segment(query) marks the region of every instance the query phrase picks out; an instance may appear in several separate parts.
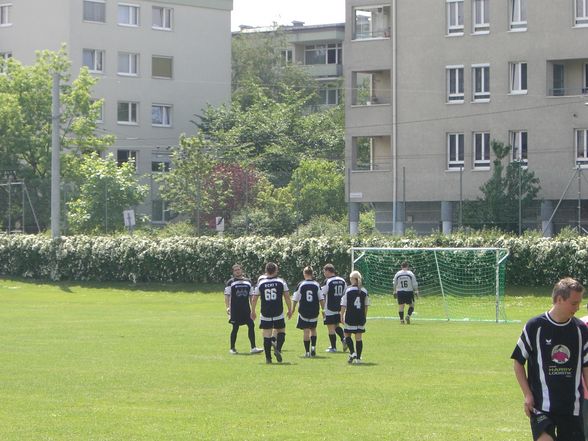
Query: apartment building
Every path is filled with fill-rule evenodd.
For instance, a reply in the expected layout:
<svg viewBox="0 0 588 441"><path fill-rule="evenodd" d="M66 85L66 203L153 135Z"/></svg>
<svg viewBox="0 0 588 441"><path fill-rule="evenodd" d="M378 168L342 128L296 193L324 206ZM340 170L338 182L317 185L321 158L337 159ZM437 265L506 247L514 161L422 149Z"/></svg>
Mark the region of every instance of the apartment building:
<svg viewBox="0 0 588 441"><path fill-rule="evenodd" d="M151 187L151 199L140 209L156 222L164 222L168 213L151 175L169 170L170 153L182 133L195 134L195 125L189 121L207 104L218 105L230 100L231 43L230 20L233 0L53 0L49 1L27 0L0 0L0 56L16 58L27 65L35 61L35 51L41 49L57 50L66 42L74 76L83 65L99 80L94 89L95 99L104 99L101 118L98 125L100 132L116 135L116 143L110 149L119 162L135 159L137 172Z"/></svg>
<svg viewBox="0 0 588 441"><path fill-rule="evenodd" d="M313 25L306 25L300 21L295 21L290 25L279 26L279 30L285 34L286 46L283 50L284 61L288 63L295 63L303 67L311 77L317 80L319 89L318 107L338 105L342 99L341 87L343 72L343 42L345 35L345 23ZM233 36L260 33L271 33L276 32L276 27L264 28L256 28L241 24L240 31L233 32Z"/></svg>
<svg viewBox="0 0 588 441"><path fill-rule="evenodd" d="M582 205L586 205L588 182L581 172L588 166L588 30L588 0L388 0L346 0L345 73L346 101L346 159L348 171L347 187L352 231L357 227L359 205L370 202L375 207L377 229L400 234L408 227L422 233L441 229L447 233L457 226L460 201L481 197L480 186L490 178L492 157L489 141L497 140L512 146L511 160L520 162L539 177L541 189L536 211L525 214L525 228L543 228L548 235L566 224L574 224L588 213Z"/></svg>

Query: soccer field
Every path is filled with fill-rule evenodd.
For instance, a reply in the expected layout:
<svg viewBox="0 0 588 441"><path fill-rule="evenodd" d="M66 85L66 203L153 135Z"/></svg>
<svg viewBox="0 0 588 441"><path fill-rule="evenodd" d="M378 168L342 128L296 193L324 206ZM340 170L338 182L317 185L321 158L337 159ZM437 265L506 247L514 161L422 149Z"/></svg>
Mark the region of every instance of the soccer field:
<svg viewBox="0 0 588 441"><path fill-rule="evenodd" d="M265 365L263 354L249 356L246 327L241 328L236 347L245 355L229 355L229 330L220 287L107 284L96 285L40 284L0 279L0 440L82 440L87 441L174 440L396 440L491 440L514 441L531 439L510 357L523 323L494 323L419 321L417 317L410 326L400 326L397 320L379 319L368 320L362 365L348 365L344 353L327 354L322 351L329 345L324 325L318 328L318 356L314 359L303 359L302 332L296 329L294 318L288 322L283 364ZM507 290L507 315L510 320L524 320L549 308L548 289L514 296ZM395 317L393 298L373 296L369 316ZM257 346L262 346L261 334L257 329Z"/></svg>

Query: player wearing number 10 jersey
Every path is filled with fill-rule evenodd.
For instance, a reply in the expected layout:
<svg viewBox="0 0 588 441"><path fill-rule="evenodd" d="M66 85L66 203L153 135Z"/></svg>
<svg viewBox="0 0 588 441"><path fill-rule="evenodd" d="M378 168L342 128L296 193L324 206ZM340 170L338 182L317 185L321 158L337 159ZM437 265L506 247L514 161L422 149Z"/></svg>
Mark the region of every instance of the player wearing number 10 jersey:
<svg viewBox="0 0 588 441"><path fill-rule="evenodd" d="M316 356L316 347L317 335L316 330L319 312L319 305L324 311L324 297L321 291L320 285L313 279L314 274L312 267L306 267L303 271L304 280L300 282L293 296L293 311L294 313L299 302L299 313L297 327L303 330L303 341L305 349L305 357L312 357Z"/></svg>
<svg viewBox="0 0 588 441"><path fill-rule="evenodd" d="M344 352L347 345L344 338L343 330L339 325L341 321L340 312L340 302L346 288L346 283L344 279L336 275L335 269L333 265L329 263L323 267L323 273L326 279L322 288L322 292L325 298L324 323L327 327L330 341L330 347L325 350L328 352L336 352L336 345L337 335L341 340Z"/></svg>
<svg viewBox="0 0 588 441"><path fill-rule="evenodd" d="M278 267L275 263L269 262L265 268L266 272L264 277L260 277L252 298L252 308L251 317L254 321L256 316L255 310L258 297L261 297L260 329L262 329L264 340L264 349L267 363L272 363L271 352L272 345L271 340L273 328L277 330L277 342L274 350L274 354L278 362L282 362L281 350L285 340L285 318L283 304L284 299L288 307L287 316L290 320L292 313L292 306L287 283L282 279L278 277Z"/></svg>
<svg viewBox="0 0 588 441"><path fill-rule="evenodd" d="M408 262L404 261L401 265L401 270L396 273L393 280L394 295L397 299L398 307L398 312L401 324L410 324L411 316L414 311L414 303L415 295L418 299L418 284L415 276L411 270L410 272ZM405 319L404 312L405 303L409 305L408 313Z"/></svg>

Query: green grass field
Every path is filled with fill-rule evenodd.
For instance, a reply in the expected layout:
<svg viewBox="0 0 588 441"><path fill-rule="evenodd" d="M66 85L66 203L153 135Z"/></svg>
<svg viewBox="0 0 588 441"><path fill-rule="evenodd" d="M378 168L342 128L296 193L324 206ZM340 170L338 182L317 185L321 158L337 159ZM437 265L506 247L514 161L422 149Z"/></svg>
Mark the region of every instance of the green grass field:
<svg viewBox="0 0 588 441"><path fill-rule="evenodd" d="M109 285L45 284L0 279L0 440L81 440L88 441L173 440L396 440L490 440L517 441L530 439L530 432L509 358L523 323L429 322L414 320L410 326L400 326L397 320L369 320L362 365L347 365L345 354L324 354L328 342L325 326L319 326L318 358L303 359L302 332L296 329L294 319L288 323L283 364L265 365L263 355L228 355L229 328L220 287L208 287L113 284ZM507 292L507 318L523 321L549 307L548 289L535 291L523 290ZM371 316L394 316L390 298L374 297ZM247 353L246 327L241 328L236 348ZM258 347L262 343L258 329Z"/></svg>

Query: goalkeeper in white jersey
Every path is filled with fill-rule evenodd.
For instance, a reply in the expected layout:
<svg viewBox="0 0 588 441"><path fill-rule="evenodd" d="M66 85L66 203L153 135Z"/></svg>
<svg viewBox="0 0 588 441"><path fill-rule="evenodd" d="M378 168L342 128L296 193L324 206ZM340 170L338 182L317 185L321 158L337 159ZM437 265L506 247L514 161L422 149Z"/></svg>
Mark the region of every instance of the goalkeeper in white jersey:
<svg viewBox="0 0 588 441"><path fill-rule="evenodd" d="M409 270L409 264L405 260L401 265L401 270L396 273L393 280L394 295L397 300L398 306L398 312L401 324L410 324L411 316L414 311L414 301L415 297L418 298L418 284L415 276L413 272ZM404 311L405 305L409 305L408 312L405 317Z"/></svg>

